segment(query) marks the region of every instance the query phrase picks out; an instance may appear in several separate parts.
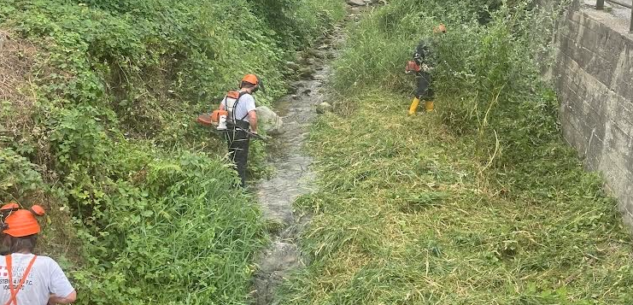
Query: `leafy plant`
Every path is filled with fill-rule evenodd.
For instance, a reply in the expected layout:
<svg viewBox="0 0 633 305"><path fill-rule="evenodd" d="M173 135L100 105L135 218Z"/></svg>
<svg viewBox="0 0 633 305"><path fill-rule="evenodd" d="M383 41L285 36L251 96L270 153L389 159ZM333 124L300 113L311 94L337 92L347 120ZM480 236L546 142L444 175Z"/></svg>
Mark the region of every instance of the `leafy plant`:
<svg viewBox="0 0 633 305"><path fill-rule="evenodd" d="M199 113L211 110L245 73L257 73L266 81L267 94L257 93L258 104L268 105L285 93L284 62L298 49L309 47L313 39L329 30L343 15L343 2L304 0L299 3L283 2L281 11L261 10L245 0L197 1L148 0L128 1L6 0L0 7L0 28L9 28L22 40L31 42L37 50L32 71L26 78L32 82L33 108L22 121L34 123L33 127L0 139L0 201L21 200L27 205L34 199L30 194L36 192L63 221L53 221L47 231L45 245L68 244L64 237L76 238L71 255L47 252L63 251L63 247L52 247L44 252L56 258L69 259L71 279L81 293L77 304L245 304L253 266L252 257L266 242L265 230L252 197L232 187L238 178L224 156L226 152L223 140L209 135L209 131L196 125L194 119ZM255 178L264 173L265 149L260 145L253 145L251 162ZM0 118L19 116L13 100L2 100ZM293 32L278 35L274 30L286 28Z"/></svg>

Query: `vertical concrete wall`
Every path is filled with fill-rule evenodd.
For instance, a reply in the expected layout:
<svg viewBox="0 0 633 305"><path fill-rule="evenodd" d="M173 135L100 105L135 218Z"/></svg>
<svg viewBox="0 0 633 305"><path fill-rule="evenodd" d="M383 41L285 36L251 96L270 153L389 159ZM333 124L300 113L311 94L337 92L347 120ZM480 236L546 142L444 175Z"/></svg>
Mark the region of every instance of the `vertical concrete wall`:
<svg viewBox="0 0 633 305"><path fill-rule="evenodd" d="M561 103L560 117L565 139L579 151L588 169L602 172L613 194L618 198L625 221L633 228L633 36L627 32L628 20L614 21L608 12L599 12L576 3L559 25L556 36L558 47L557 61L552 72Z"/></svg>

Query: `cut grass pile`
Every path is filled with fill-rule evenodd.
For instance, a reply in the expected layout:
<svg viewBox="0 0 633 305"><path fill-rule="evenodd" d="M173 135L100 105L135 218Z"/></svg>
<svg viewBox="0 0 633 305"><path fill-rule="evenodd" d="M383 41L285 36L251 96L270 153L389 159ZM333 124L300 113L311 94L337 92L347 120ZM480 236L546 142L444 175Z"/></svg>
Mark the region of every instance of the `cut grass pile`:
<svg viewBox="0 0 633 305"><path fill-rule="evenodd" d="M322 117L315 125L309 141L319 175L320 191L299 199L298 208L314 216L303 236L303 245L312 262L307 268L285 283L280 304L633 304L633 280L631 240L616 211L615 201L603 192L602 180L594 174L584 172L579 161L573 166L549 166L545 160L535 176L524 176L526 180L538 181L541 174L549 171L565 177L564 182L547 186L549 196L530 197L533 191L517 189L507 189L489 181L489 175L475 154L476 139L470 136L455 137L442 122L439 113L405 117L410 97L382 93L370 93L341 102L357 109L349 116L329 115ZM561 143L552 149L571 150ZM441 113L443 100L435 103Z"/></svg>

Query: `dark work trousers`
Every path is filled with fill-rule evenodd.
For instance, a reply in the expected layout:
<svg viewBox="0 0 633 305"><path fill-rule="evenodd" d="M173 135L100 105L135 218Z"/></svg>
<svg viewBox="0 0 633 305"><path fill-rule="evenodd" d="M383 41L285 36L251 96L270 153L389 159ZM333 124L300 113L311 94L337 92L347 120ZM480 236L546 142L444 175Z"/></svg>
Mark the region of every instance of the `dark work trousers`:
<svg viewBox="0 0 633 305"><path fill-rule="evenodd" d="M241 186L245 188L246 175L246 171L249 148L249 136L245 131L229 126L226 134L226 138L228 146L229 158L236 166L236 169L241 180Z"/></svg>
<svg viewBox="0 0 633 305"><path fill-rule="evenodd" d="M434 96L434 92L432 86L432 75L428 72L421 71L416 74L417 84L416 93L415 91L415 96L421 100L425 100L429 101L433 100Z"/></svg>

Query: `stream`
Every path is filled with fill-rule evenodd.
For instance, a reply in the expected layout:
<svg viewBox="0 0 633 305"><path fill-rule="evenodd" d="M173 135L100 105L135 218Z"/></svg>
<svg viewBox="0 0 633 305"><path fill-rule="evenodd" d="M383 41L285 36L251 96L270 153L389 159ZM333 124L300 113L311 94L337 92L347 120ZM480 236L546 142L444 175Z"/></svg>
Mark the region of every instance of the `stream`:
<svg viewBox="0 0 633 305"><path fill-rule="evenodd" d="M255 275L251 295L251 304L262 305L275 304L274 294L277 287L289 272L306 265L305 259L301 254L298 243L300 233L309 220L309 215L298 215L294 213L293 204L298 197L315 191L315 175L310 169L312 159L304 149L310 126L317 114L314 108L325 100L324 84L331 74L332 70L330 63L337 56L334 46L341 38L341 28L336 28L332 34L324 38L310 52L312 56L303 59L302 79L294 83L295 93L285 96L275 104L275 110L283 119L283 128L285 132L278 136L269 144L270 156L269 164L275 169L271 179L259 181L256 192L265 220L279 225L281 229L274 233L271 244L258 258L258 270Z"/></svg>

